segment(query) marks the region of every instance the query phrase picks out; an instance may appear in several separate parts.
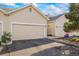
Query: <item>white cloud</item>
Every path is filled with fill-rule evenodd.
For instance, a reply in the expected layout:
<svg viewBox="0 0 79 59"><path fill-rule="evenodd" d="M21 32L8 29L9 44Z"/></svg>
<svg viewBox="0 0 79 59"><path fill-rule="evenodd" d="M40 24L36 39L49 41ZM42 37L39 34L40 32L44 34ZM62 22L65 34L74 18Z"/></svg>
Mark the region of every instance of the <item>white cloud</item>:
<svg viewBox="0 0 79 59"><path fill-rule="evenodd" d="M35 7L38 7L36 3L32 3ZM27 4L31 4L29 3L27 3ZM25 3L25 4L26 4L26 3Z"/></svg>
<svg viewBox="0 0 79 59"><path fill-rule="evenodd" d="M47 10L43 10L43 12L46 16L48 13L48 11Z"/></svg>
<svg viewBox="0 0 79 59"><path fill-rule="evenodd" d="M56 16L57 15L54 11L50 12L50 10L46 9L42 11L44 12L43 13L46 15L52 16Z"/></svg>
<svg viewBox="0 0 79 59"><path fill-rule="evenodd" d="M63 12L64 11L59 8L54 6L55 5L50 5L48 8L48 10L52 10L53 11L57 14L62 14Z"/></svg>
<svg viewBox="0 0 79 59"><path fill-rule="evenodd" d="M60 3L59 6L62 7L68 7L70 5L67 3Z"/></svg>
<svg viewBox="0 0 79 59"><path fill-rule="evenodd" d="M4 5L16 6L15 3L4 3Z"/></svg>
<svg viewBox="0 0 79 59"><path fill-rule="evenodd" d="M37 4L36 3L32 3L33 5L37 7Z"/></svg>
<svg viewBox="0 0 79 59"><path fill-rule="evenodd" d="M19 6L21 5L16 5L15 3L3 3L3 5L11 6L15 8L21 7ZM23 5L26 5L26 3L23 3Z"/></svg>

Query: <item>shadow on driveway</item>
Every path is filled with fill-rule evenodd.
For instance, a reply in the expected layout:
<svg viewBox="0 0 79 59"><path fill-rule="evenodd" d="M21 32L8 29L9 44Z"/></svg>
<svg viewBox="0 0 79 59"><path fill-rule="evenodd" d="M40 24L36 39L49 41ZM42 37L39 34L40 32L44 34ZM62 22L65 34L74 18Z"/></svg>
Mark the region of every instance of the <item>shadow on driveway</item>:
<svg viewBox="0 0 79 59"><path fill-rule="evenodd" d="M21 50L29 48L38 46L51 43L55 41L50 40L46 38L42 38L44 39L35 39L23 40L17 40L13 41L13 44L9 46L9 47L8 51L11 52ZM3 54L7 52L3 52L1 53L0 54Z"/></svg>
<svg viewBox="0 0 79 59"><path fill-rule="evenodd" d="M37 53L32 54L32 56L79 56L79 48L78 48L71 46L66 46L68 45L64 46L55 47L47 49L46 49Z"/></svg>

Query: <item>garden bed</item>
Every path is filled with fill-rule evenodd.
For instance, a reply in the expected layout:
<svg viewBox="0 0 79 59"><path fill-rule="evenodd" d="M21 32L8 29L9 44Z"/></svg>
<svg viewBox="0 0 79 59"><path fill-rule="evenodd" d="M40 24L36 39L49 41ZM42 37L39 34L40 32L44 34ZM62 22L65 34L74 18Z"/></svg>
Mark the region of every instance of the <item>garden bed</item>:
<svg viewBox="0 0 79 59"><path fill-rule="evenodd" d="M71 36L70 38L58 37L60 38L51 39L57 42L59 42L71 45L79 47L79 36L73 36L75 37ZM72 38L78 38L78 41L71 40L69 39L74 39Z"/></svg>

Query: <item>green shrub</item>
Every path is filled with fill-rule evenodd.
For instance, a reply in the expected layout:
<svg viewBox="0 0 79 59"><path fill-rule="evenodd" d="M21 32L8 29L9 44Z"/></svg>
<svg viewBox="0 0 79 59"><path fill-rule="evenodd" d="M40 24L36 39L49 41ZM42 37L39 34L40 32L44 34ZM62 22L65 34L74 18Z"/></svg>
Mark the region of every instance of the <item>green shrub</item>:
<svg viewBox="0 0 79 59"><path fill-rule="evenodd" d="M78 42L79 40L79 38L76 38L78 39L74 40Z"/></svg>
<svg viewBox="0 0 79 59"><path fill-rule="evenodd" d="M68 39L71 41L75 41L77 39L73 38Z"/></svg>
<svg viewBox="0 0 79 59"><path fill-rule="evenodd" d="M10 33L4 32L2 36L1 37L1 42L6 43L11 40L11 36Z"/></svg>
<svg viewBox="0 0 79 59"><path fill-rule="evenodd" d="M79 38L72 38L68 39L71 41L75 41L78 42L79 40Z"/></svg>

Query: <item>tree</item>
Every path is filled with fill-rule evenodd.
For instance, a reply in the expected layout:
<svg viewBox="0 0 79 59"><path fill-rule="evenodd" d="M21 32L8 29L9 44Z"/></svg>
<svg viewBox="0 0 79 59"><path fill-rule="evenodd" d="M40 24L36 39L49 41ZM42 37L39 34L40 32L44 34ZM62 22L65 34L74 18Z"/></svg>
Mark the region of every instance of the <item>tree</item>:
<svg viewBox="0 0 79 59"><path fill-rule="evenodd" d="M64 25L64 30L65 32L69 32L78 31L79 29L79 7L78 6L79 4L73 3L71 5L70 3L69 12L70 13L66 13L65 16L68 20L68 22L65 22Z"/></svg>

